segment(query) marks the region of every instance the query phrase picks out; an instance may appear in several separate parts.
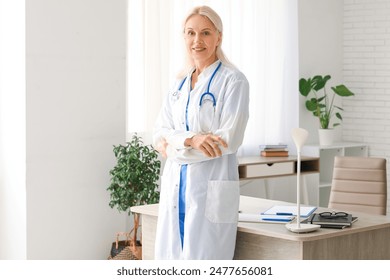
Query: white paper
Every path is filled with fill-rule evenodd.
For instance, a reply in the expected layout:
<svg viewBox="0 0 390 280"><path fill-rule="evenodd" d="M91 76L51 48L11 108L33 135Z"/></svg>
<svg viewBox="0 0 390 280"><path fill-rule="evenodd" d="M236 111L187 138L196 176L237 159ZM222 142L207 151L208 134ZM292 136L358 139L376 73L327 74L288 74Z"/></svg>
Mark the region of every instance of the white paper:
<svg viewBox="0 0 390 280"><path fill-rule="evenodd" d="M276 205L261 214L272 215L285 215L287 216L292 215L296 216L297 214L297 210L298 210L297 206L280 206ZM300 216L303 217L309 217L317 208L318 207L312 206L300 206Z"/></svg>

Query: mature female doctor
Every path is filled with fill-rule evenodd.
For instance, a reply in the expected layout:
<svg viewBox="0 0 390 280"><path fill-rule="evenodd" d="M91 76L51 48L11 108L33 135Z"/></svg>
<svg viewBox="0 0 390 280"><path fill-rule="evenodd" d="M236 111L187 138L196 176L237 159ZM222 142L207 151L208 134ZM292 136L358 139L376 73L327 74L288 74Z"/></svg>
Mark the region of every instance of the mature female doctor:
<svg viewBox="0 0 390 280"><path fill-rule="evenodd" d="M184 37L190 70L176 82L171 93L167 96L156 123L153 142L155 147L167 159L162 177L159 211L156 238L155 259L232 259L234 254L238 215L239 197L238 167L236 153L242 142L249 114L249 86L246 77L228 61L221 50L222 36L222 23L220 18L209 6L195 7L186 18L184 25Z"/></svg>

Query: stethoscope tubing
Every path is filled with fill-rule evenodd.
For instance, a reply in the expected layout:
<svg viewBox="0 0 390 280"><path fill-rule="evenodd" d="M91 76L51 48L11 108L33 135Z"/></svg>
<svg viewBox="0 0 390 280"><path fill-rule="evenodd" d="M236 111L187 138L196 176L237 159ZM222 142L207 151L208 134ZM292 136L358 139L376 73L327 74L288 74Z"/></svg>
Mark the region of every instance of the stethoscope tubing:
<svg viewBox="0 0 390 280"><path fill-rule="evenodd" d="M213 105L215 108L216 104L216 100L215 97L210 91L210 89L211 83L214 77L221 66L222 64L222 62L220 62L217 67L214 71L209 81L207 89L207 92L203 93L200 98L199 106L201 106L203 98L207 95L211 96L211 97L213 101Z"/></svg>
<svg viewBox="0 0 390 280"><path fill-rule="evenodd" d="M202 102L205 96L210 96L212 100L214 110L214 114L212 123L210 127L210 130L214 121L215 114L216 100L216 99L213 93L210 92L210 87L213 80L217 72L220 68L222 64L222 62L219 62L218 66L216 68L210 78L209 83L208 81L207 91L202 94L199 101L199 109L201 108L202 104ZM186 129L189 130L187 118L188 111L188 107L189 99L187 100L186 117ZM180 84L178 90L179 91L181 90L187 78L188 77L185 77ZM200 118L198 122L200 123Z"/></svg>

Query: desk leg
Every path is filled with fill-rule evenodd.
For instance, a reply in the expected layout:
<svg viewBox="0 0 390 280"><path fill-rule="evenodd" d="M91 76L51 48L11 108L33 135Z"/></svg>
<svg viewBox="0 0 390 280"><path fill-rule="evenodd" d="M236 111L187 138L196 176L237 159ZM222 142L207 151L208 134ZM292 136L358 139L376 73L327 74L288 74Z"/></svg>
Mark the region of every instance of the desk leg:
<svg viewBox="0 0 390 280"><path fill-rule="evenodd" d="M265 198L268 199L270 199L269 192L269 188L268 179L264 179L263 178L264 182Z"/></svg>

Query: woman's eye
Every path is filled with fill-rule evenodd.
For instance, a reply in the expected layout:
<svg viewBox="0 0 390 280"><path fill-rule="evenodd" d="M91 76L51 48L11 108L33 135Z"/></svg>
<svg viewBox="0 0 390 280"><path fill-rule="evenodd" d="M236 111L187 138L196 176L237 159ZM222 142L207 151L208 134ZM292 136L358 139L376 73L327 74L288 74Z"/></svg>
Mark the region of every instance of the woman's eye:
<svg viewBox="0 0 390 280"><path fill-rule="evenodd" d="M210 35L210 32L208 31L204 31L203 34L207 36L208 35Z"/></svg>
<svg viewBox="0 0 390 280"><path fill-rule="evenodd" d="M195 33L193 31L189 31L188 30L187 35L193 36Z"/></svg>

